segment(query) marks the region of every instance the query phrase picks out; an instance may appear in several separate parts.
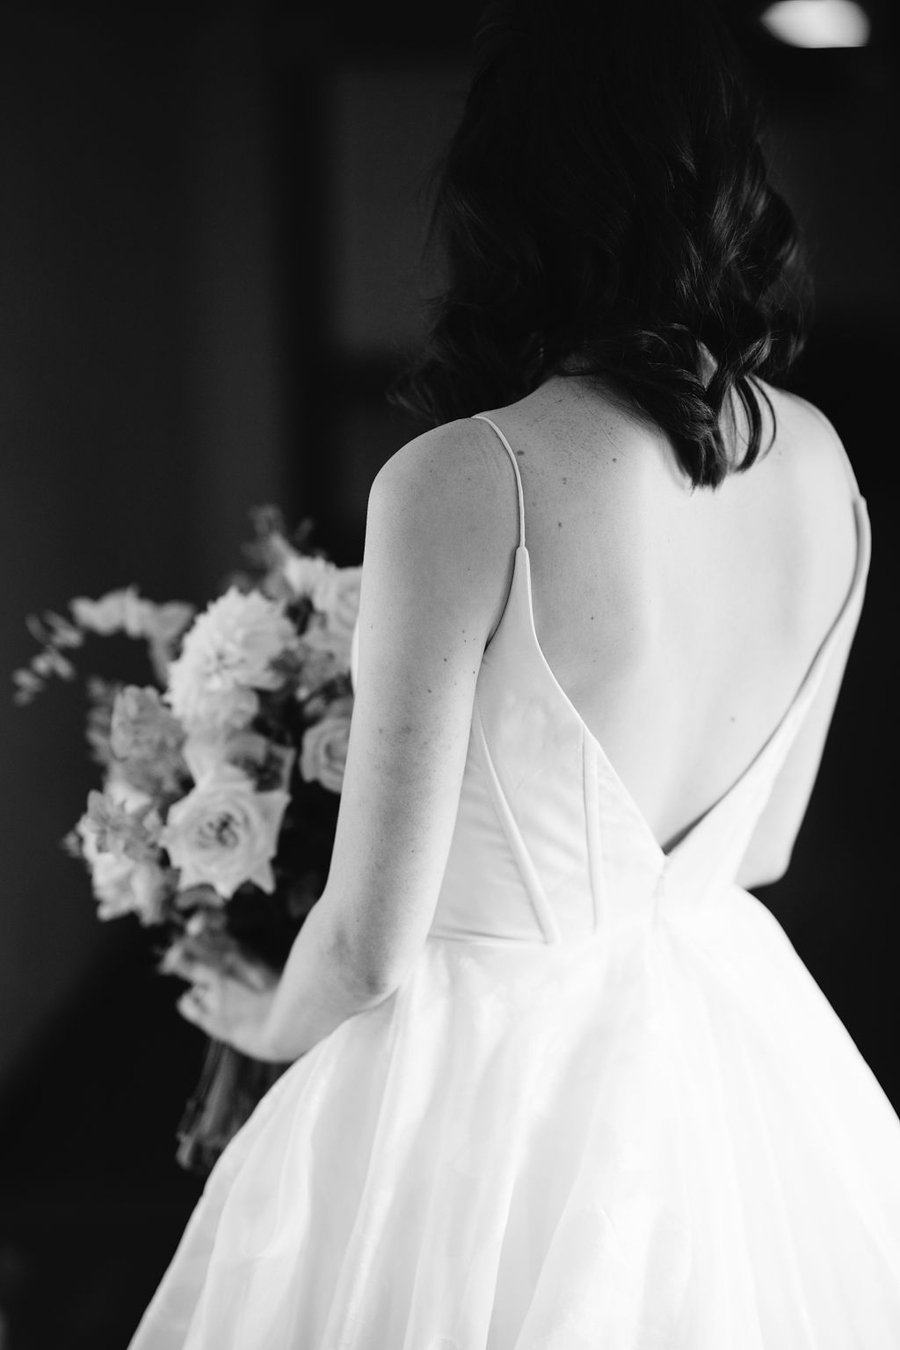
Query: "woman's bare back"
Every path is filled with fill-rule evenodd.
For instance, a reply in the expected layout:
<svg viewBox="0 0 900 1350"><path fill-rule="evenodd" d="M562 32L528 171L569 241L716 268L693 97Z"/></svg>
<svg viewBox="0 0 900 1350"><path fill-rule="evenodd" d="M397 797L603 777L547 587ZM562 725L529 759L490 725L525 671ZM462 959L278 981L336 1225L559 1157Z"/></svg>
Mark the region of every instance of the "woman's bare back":
<svg viewBox="0 0 900 1350"><path fill-rule="evenodd" d="M668 849L740 776L782 717L850 588L856 551L852 490L841 446L825 419L805 402L766 385L778 421L774 446L747 473L730 475L719 490L692 489L666 439L580 380L551 380L522 402L491 412L516 451L524 485L527 543L531 559L535 624L539 644L558 682L605 751L662 845Z"/></svg>

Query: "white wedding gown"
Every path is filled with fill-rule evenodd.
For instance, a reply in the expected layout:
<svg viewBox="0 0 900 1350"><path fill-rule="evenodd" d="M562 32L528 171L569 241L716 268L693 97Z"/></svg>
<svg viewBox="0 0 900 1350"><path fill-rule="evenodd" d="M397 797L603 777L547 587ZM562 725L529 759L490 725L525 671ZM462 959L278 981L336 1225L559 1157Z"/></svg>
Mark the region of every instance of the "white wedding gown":
<svg viewBox="0 0 900 1350"><path fill-rule="evenodd" d="M733 879L777 775L866 581L871 538L864 500L857 495L858 557L852 589L787 712L741 778L668 855L555 678L540 649L533 624L529 554L519 546L507 609L481 667L455 835L432 929L409 980L383 1004L348 1020L294 1064L269 1092L217 1165L130 1350L897 1350L900 1345L900 1122L853 1042L774 917Z"/></svg>

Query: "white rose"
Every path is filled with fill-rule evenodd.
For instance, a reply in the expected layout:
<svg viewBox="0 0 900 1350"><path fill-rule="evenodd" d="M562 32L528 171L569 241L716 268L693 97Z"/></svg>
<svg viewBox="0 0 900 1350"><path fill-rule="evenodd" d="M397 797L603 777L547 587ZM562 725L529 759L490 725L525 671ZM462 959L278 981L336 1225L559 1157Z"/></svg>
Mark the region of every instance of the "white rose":
<svg viewBox="0 0 900 1350"><path fill-rule="evenodd" d="M180 657L170 665L167 699L174 713L187 727L238 728L248 725L259 708L256 691L279 688L285 676L271 668L278 657L297 648L297 634L281 605L254 591L245 595L233 587L197 618L185 639Z"/></svg>
<svg viewBox="0 0 900 1350"><path fill-rule="evenodd" d="M274 877L270 863L275 854L283 815L290 798L286 791L257 792L249 778L236 767L224 764L217 767L184 798L170 809L161 839L173 865L181 870L180 887L186 889L195 885L210 885L224 899L229 899L243 882L252 882L268 893L274 889Z"/></svg>
<svg viewBox="0 0 900 1350"><path fill-rule="evenodd" d="M341 791L346 762L350 728L351 699L337 701L327 716L307 729L303 736L300 761L301 776L308 781L318 781L326 788L335 792Z"/></svg>

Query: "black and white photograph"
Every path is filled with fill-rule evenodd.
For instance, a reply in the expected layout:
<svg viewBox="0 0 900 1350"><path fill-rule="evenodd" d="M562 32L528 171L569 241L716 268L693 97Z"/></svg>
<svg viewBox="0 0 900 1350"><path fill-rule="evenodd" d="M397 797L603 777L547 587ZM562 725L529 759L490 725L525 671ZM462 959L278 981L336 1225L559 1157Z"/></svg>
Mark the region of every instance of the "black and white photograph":
<svg viewBox="0 0 900 1350"><path fill-rule="evenodd" d="M266 0L0 0L0 776L0 1350L900 1350L900 925L896 920L898 483L900 11L890 0Z"/></svg>

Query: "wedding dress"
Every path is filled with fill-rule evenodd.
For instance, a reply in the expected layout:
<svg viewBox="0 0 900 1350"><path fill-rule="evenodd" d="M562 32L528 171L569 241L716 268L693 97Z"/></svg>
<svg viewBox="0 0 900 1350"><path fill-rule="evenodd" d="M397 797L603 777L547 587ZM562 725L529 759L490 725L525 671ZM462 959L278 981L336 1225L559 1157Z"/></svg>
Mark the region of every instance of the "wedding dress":
<svg viewBox="0 0 900 1350"><path fill-rule="evenodd" d="M520 537L507 609L481 664L455 834L432 928L411 976L387 1001L345 1022L294 1064L269 1092L217 1165L130 1350L897 1350L900 1345L900 1122L858 1050L771 912L733 880L776 778L866 582L871 538L865 502L856 492L857 560L851 591L782 719L739 780L669 853L663 851L618 774L552 674L535 634L520 480Z"/></svg>

